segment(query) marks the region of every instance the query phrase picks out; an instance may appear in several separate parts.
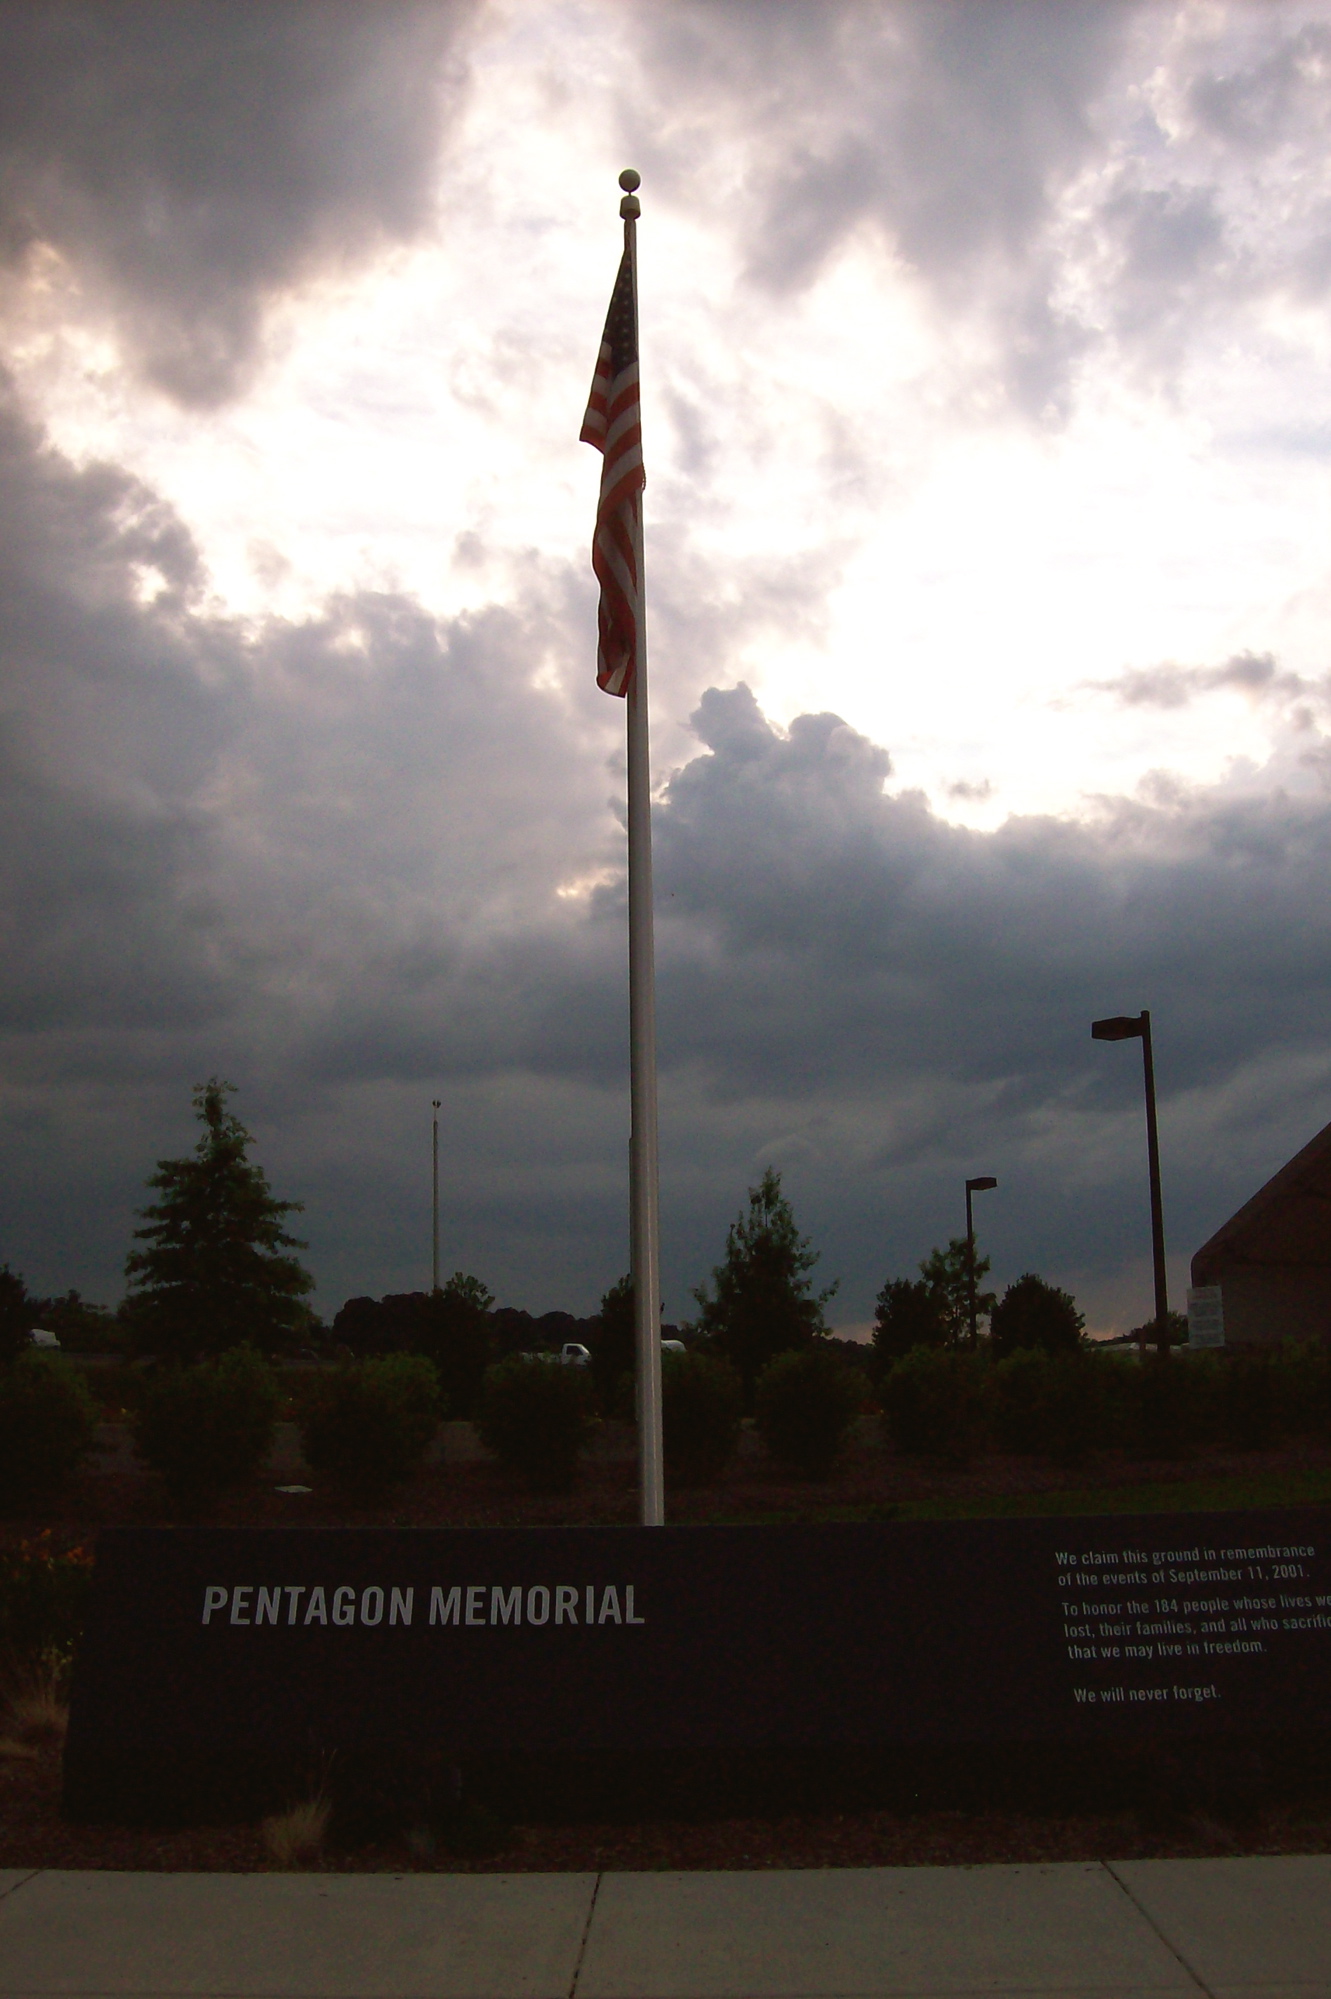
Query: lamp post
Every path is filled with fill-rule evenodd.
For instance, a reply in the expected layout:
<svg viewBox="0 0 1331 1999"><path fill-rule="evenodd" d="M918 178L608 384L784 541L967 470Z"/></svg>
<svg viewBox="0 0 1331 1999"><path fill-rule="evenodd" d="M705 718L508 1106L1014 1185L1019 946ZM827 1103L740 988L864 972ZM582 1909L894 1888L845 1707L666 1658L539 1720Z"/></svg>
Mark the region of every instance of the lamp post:
<svg viewBox="0 0 1331 1999"><path fill-rule="evenodd" d="M438 1112L441 1106L441 1100L433 1100L432 1135L432 1292L437 1293L439 1289L439 1164L438 1141Z"/></svg>
<svg viewBox="0 0 1331 1999"><path fill-rule="evenodd" d="M1169 1351L1168 1307L1154 1073L1150 1013L1144 1009L1139 1016L1110 1017L1091 1023L1091 1037L1098 1040L1113 1041L1140 1038L1143 1050L1154 1286L1156 1343L1159 1353L1167 1355Z"/></svg>
<svg viewBox="0 0 1331 1999"><path fill-rule="evenodd" d="M972 1199L974 1192L992 1190L998 1185L994 1176L979 1176L965 1181L966 1208L967 1270L969 1332L970 1345L974 1347L978 1340L975 1265L975 1250Z"/></svg>

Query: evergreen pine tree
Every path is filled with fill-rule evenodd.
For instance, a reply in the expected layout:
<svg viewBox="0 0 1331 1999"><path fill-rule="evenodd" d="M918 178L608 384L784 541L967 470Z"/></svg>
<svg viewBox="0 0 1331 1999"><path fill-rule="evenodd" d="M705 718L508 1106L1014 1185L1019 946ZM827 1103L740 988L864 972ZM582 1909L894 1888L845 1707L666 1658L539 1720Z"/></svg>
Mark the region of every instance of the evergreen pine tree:
<svg viewBox="0 0 1331 1999"><path fill-rule="evenodd" d="M776 1354L808 1344L826 1331L821 1308L838 1286L814 1296L808 1274L819 1258L799 1232L789 1202L781 1192L780 1175L769 1166L757 1188L750 1188L748 1213L739 1215L728 1231L725 1260L713 1270L714 1297L703 1286L693 1292L701 1309L699 1327L740 1372L747 1408L752 1408L757 1375Z"/></svg>
<svg viewBox="0 0 1331 1999"><path fill-rule="evenodd" d="M226 1105L234 1087L214 1076L194 1090L193 1101L204 1131L192 1156L161 1161L147 1183L163 1197L139 1213L147 1225L133 1232L147 1247L132 1251L125 1265L130 1288L124 1311L139 1349L188 1361L220 1353L248 1340L266 1351L295 1344L311 1324L312 1314L303 1301L314 1280L287 1251L306 1247L283 1229L284 1218L303 1204L274 1199L263 1171L245 1158L253 1138Z"/></svg>

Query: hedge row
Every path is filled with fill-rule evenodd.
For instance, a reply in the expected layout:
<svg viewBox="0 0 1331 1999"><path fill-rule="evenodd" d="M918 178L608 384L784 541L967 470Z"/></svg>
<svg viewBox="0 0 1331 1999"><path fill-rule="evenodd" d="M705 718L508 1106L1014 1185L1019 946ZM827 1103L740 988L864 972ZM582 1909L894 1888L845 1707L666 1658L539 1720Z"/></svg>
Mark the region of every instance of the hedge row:
<svg viewBox="0 0 1331 1999"><path fill-rule="evenodd" d="M271 1452L281 1395L275 1372L255 1350L242 1346L210 1362L161 1369L139 1382L129 1424L136 1448L181 1513L201 1513L256 1474ZM424 1357L391 1353L344 1366L304 1382L296 1412L305 1461L318 1476L355 1503L379 1501L419 1466L443 1413L436 1370ZM540 1358L514 1356L487 1370L474 1418L480 1438L504 1465L535 1490L568 1490L594 1424L587 1375ZM0 1372L0 1505L12 1508L42 1500L68 1481L91 1453L97 1416L82 1375L59 1357L32 1356ZM812 1348L776 1359L758 1383L758 1427L774 1460L797 1472L826 1477L864 1400L865 1378L828 1351ZM741 1382L729 1363L704 1353L663 1358L663 1424L667 1472L676 1483L708 1482L719 1476L738 1448L742 1403Z"/></svg>
<svg viewBox="0 0 1331 1999"><path fill-rule="evenodd" d="M1020 1350L997 1362L980 1352L917 1347L888 1370L879 1385L886 1434L897 1449L964 1463L984 1448L1039 1456L1074 1465L1098 1450L1119 1446L1145 1458L1173 1457L1207 1445L1260 1450L1295 1435L1331 1441L1331 1348L1294 1344L1222 1354L1184 1354L1144 1360L1088 1348L1061 1355ZM182 1513L201 1512L254 1475L270 1454L281 1395L275 1373L253 1349L241 1347L210 1363L161 1370L144 1381L130 1421L136 1447ZM378 1502L418 1469L443 1413L437 1371L424 1357L391 1353L310 1378L297 1411L306 1462L321 1479L357 1504ZM514 1356L487 1370L476 1408L477 1433L499 1461L536 1491L569 1489L594 1423L587 1375L540 1358ZM47 1498L78 1470L94 1446L96 1413L82 1375L58 1357L26 1355L0 1372L0 1506L11 1509ZM771 1458L786 1471L827 1478L869 1393L868 1377L830 1349L815 1345L778 1356L757 1382L757 1427ZM727 1362L697 1351L663 1359L663 1425L667 1475L677 1484L708 1482L722 1473L738 1446L742 1400L740 1378Z"/></svg>
<svg viewBox="0 0 1331 1999"><path fill-rule="evenodd" d="M1097 1450L1119 1447L1143 1458L1174 1458L1199 1448L1266 1449L1295 1436L1331 1441L1331 1350L1321 1343L1292 1344L1219 1353L1180 1353L1143 1360L1088 1347L1058 1356L1022 1350L994 1363L981 1352L916 1348L887 1373L881 1385L885 1427L898 1450L965 1462L985 1447L1077 1464Z"/></svg>

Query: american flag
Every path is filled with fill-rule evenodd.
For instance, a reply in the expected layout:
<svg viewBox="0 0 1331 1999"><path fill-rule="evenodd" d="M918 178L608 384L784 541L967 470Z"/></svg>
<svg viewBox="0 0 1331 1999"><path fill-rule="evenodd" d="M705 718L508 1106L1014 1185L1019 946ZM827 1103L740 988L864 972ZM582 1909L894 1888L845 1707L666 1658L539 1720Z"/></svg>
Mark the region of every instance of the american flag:
<svg viewBox="0 0 1331 1999"><path fill-rule="evenodd" d="M635 668L641 601L639 511L645 480L641 444L638 350L632 266L627 251L621 262L607 317L580 439L602 451L603 464L592 555L593 568L600 585L597 685L612 695L625 696Z"/></svg>

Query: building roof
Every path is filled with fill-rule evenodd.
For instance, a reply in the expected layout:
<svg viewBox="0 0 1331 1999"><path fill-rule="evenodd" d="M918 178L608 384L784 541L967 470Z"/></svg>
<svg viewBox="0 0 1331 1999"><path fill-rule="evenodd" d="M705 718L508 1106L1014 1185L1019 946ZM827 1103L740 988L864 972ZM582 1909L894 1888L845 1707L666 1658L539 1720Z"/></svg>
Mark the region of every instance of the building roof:
<svg viewBox="0 0 1331 1999"><path fill-rule="evenodd" d="M1221 1282L1224 1271L1238 1265L1295 1268L1331 1268L1331 1128L1329 1124L1250 1198L1194 1255L1191 1267L1194 1286Z"/></svg>

